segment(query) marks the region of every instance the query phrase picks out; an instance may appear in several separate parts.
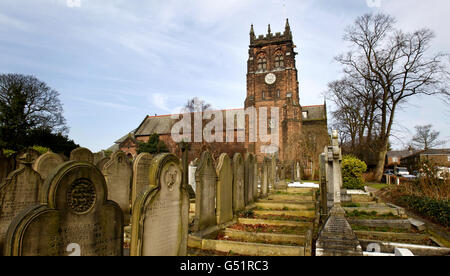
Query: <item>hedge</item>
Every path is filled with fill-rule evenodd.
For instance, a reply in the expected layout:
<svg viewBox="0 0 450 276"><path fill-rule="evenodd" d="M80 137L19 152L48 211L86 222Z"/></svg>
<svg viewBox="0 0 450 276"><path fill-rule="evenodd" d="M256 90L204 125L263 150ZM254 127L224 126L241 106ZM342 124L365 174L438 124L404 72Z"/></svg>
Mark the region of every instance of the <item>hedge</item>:
<svg viewBox="0 0 450 276"><path fill-rule="evenodd" d="M419 213L432 219L438 223L446 227L450 226L450 200L437 200L428 198L409 195L410 196L402 196L399 198L401 203L405 204L407 206L411 209Z"/></svg>

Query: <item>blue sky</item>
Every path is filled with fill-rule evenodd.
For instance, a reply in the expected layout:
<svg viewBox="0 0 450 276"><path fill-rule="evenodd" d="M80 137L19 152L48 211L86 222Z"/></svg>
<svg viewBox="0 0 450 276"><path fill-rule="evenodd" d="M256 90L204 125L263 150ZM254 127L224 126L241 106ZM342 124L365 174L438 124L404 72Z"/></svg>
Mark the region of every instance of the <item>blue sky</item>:
<svg viewBox="0 0 450 276"><path fill-rule="evenodd" d="M396 17L400 28L410 32L422 27L430 27L437 34L431 52L450 52L450 39L448 35L450 0L381 0L379 7L369 7L366 0L230 0L224 1L196 0L0 0L0 73L21 73L34 75L59 92L72 139L95 152L110 147L113 142L139 125L146 115L175 113L190 98L197 96L219 109L243 107L246 91L246 62L248 57L249 29L253 22L256 34L265 34L269 23L273 32L284 31L285 18L289 19L297 49L297 66L299 70L300 100L301 105L322 104L327 83L339 78L341 69L333 58L347 49L342 37L344 28L358 16L371 11L383 11ZM394 143L395 147L401 147L413 133L415 125L432 123L435 129L441 131L441 139L450 141L450 112L448 107L435 98L421 97L413 100L398 113Z"/></svg>

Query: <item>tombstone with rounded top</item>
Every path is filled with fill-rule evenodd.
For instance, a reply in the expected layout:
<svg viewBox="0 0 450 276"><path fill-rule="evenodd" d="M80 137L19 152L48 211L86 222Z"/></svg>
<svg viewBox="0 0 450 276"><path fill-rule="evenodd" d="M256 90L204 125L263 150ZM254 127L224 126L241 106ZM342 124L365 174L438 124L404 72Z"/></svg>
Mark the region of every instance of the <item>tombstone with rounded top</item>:
<svg viewBox="0 0 450 276"><path fill-rule="evenodd" d="M21 164L21 168L10 173L3 183L0 184L0 254L2 253L3 245L8 227L16 216L29 207L40 203L40 192L42 189L42 179L39 173L32 169L32 156L29 154L25 154L18 160Z"/></svg>
<svg viewBox="0 0 450 276"><path fill-rule="evenodd" d="M132 174L132 167L130 162L128 158L125 153L121 151L116 151L118 152L113 153L110 160L105 164L102 172L104 174L108 189L108 198L109 198L119 204L123 211L124 215L125 224L128 225L131 214L130 211L130 201Z"/></svg>
<svg viewBox="0 0 450 276"><path fill-rule="evenodd" d="M33 165L33 169L39 173L44 180L47 178L54 169L64 162L63 158L58 154L56 154L52 152L48 152L40 156L36 160Z"/></svg>
<svg viewBox="0 0 450 276"><path fill-rule="evenodd" d="M185 186L182 185L182 171L179 160L175 155L166 153L158 155L152 159L149 171L149 182L145 191L138 196L133 207L132 241L130 255L135 256L182 256L187 254L187 246L189 207L189 197Z"/></svg>
<svg viewBox="0 0 450 276"><path fill-rule="evenodd" d="M92 152L89 149L81 147L80 148L74 149L70 154L70 160L72 161L87 162L94 163L94 156Z"/></svg>
<svg viewBox="0 0 450 276"><path fill-rule="evenodd" d="M244 194L245 194L244 187L244 176L245 178L244 169L244 164L242 156L240 153L236 153L233 158L233 212L236 213L244 209L245 205Z"/></svg>
<svg viewBox="0 0 450 276"><path fill-rule="evenodd" d="M58 166L45 181L42 191L40 204L31 207L16 217L8 229L5 246L5 255L12 256L66 256L74 253L83 256L122 256L123 242L123 215L119 206L114 202L108 201L106 183L102 174L92 163L69 161ZM77 248L77 252L72 252L72 248Z"/></svg>

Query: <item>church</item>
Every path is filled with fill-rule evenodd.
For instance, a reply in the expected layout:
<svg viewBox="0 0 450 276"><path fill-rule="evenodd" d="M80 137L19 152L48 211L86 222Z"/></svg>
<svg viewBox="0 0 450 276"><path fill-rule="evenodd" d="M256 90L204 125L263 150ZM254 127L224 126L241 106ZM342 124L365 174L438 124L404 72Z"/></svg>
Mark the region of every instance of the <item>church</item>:
<svg viewBox="0 0 450 276"><path fill-rule="evenodd" d="M318 156L328 144L329 140L327 125L327 117L326 104L311 106L301 105L299 91L298 70L296 64L296 47L288 20L286 20L285 31L273 33L269 24L267 34L256 36L253 25L251 27L247 66L247 94L242 110L255 110L258 114L261 109L276 110L277 114L276 130L278 135L278 142L275 149L269 153L263 149L268 146L266 141L250 139L249 126L249 116L245 116L245 126L239 123L231 126L237 137L239 133L245 132L245 140L229 142L225 139L221 142L190 141L189 161L199 157L202 151L209 150L216 158L222 153L228 153L231 157L237 152L244 154L248 152L256 156L259 163L269 154L275 157L288 168L295 163L300 165L305 177L318 178ZM122 150L131 158L136 156L139 142L147 142L150 136L156 132L172 153L181 156L179 144L172 139L172 129L175 124L180 121L181 116L171 114L160 116L147 116L135 130L116 141L114 146L108 150ZM206 119L202 121L203 126L212 120ZM225 114L231 110L221 110L225 119ZM272 118L268 118L268 124L271 128ZM224 128L222 136L226 136ZM226 130L230 130L228 125Z"/></svg>

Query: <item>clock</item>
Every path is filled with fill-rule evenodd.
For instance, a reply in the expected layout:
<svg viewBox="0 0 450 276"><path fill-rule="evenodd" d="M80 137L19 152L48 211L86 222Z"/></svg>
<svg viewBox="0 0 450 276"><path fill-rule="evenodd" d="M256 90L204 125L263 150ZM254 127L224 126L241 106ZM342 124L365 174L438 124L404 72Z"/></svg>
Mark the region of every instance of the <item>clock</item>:
<svg viewBox="0 0 450 276"><path fill-rule="evenodd" d="M276 79L276 78L275 74L271 73L270 73L266 75L265 78L265 82L270 85L275 83Z"/></svg>

